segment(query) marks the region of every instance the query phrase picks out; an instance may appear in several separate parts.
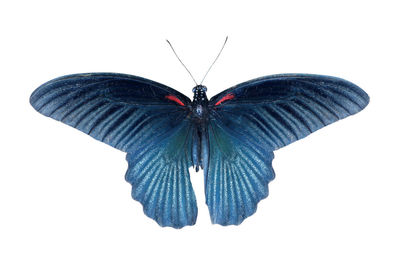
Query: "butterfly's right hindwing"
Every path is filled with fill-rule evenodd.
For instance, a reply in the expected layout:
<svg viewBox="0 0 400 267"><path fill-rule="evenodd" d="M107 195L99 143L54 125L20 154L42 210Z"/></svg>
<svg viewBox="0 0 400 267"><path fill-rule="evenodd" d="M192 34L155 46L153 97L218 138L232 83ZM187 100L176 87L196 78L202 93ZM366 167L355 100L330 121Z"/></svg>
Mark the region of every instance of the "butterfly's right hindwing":
<svg viewBox="0 0 400 267"><path fill-rule="evenodd" d="M209 143L210 148L208 165L205 169L205 182L206 202L208 206L212 222L223 225L237 225L256 211L258 202L268 196L268 184L275 176L271 163L274 156L273 152L269 149L261 144L256 144L243 140L242 136L226 130L219 120L214 117L210 121L208 129Z"/></svg>
<svg viewBox="0 0 400 267"><path fill-rule="evenodd" d="M193 164L191 155L192 151L191 132L193 127L192 122L188 119L190 99L178 92L164 85L142 78L129 75L110 73L90 73L72 75L61 77L44 84L34 91L30 99L32 106L40 113L69 125L82 131L96 139L128 153L127 158L129 166L125 179L132 184L132 196L142 203L145 213L161 225L178 228L195 223L197 214L196 200L191 186L188 169Z"/></svg>
<svg viewBox="0 0 400 267"><path fill-rule="evenodd" d="M210 112L209 137L210 150L208 165L205 172L206 186L206 199L213 222L220 224L239 224L244 219L255 212L258 202L268 194L268 182L274 178L274 174L271 164L273 157L273 151L300 139L325 126L362 110L369 102L369 96L356 85L342 79L327 76L300 74L287 74L283 75L267 76L240 84L222 92L211 98L209 108Z"/></svg>

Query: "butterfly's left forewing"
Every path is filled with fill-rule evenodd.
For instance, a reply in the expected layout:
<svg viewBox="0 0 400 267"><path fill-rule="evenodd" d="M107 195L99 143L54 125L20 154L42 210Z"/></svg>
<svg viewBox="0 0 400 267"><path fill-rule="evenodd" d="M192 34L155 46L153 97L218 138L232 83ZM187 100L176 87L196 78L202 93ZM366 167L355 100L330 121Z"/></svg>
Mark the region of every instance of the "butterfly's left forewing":
<svg viewBox="0 0 400 267"><path fill-rule="evenodd" d="M190 99L178 92L164 85L142 78L129 75L110 73L89 73L65 76L51 81L39 87L32 95L30 101L33 107L41 113L78 129L99 140L127 153L129 168L126 175L126 180L132 184L132 197L141 202L145 213L158 222L162 226L171 226L177 228L196 223L197 209L194 193L190 182L188 168L193 165L191 154L192 145L189 136L193 130L192 122L188 119Z"/></svg>
<svg viewBox="0 0 400 267"><path fill-rule="evenodd" d="M331 123L360 111L369 103L369 97L365 92L355 85L342 79L326 76L299 74L268 76L237 85L213 97L210 101L210 122L208 128L210 151L205 175L206 185L206 199L213 222L224 225L229 224L239 224L247 217L255 212L258 202L268 195L268 183L275 177L271 164L273 157L273 151L300 139L317 130Z"/></svg>

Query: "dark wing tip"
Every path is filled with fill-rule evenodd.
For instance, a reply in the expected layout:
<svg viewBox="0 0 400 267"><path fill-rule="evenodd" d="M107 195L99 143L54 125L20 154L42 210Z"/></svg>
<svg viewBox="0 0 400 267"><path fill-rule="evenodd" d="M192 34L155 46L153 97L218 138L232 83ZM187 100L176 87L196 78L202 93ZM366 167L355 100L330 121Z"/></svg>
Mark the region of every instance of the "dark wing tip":
<svg viewBox="0 0 400 267"><path fill-rule="evenodd" d="M29 102L34 109L39 112L38 99L39 101L40 97L44 95L46 91L47 87L46 88L47 83L44 84L40 86L32 92L31 96L30 94Z"/></svg>
<svg viewBox="0 0 400 267"><path fill-rule="evenodd" d="M354 96L351 97L351 100L355 102L358 106L358 112L362 110L368 105L370 101L370 97L369 96L365 91L355 84L351 82L344 79L338 78L333 77L337 82L338 80L344 83L349 89L353 91L354 95Z"/></svg>
<svg viewBox="0 0 400 267"><path fill-rule="evenodd" d="M56 82L60 81L61 80L68 79L72 77L87 76L92 75L89 73L86 73L82 74L78 74L66 75L59 77L53 79L44 83L34 90L30 96L29 101L32 106L35 110L39 111L40 108L38 106L38 100L41 98L52 89L52 85Z"/></svg>

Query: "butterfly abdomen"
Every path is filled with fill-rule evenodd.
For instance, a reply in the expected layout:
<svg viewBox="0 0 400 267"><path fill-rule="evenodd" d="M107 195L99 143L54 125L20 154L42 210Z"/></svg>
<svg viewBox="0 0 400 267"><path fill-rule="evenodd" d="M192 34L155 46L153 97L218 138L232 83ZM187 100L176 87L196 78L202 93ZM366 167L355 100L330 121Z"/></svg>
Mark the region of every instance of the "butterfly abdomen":
<svg viewBox="0 0 400 267"><path fill-rule="evenodd" d="M195 131L193 131L192 153L192 158L193 166L198 173L199 169L201 162L201 140L200 142L201 135L200 137L197 127Z"/></svg>

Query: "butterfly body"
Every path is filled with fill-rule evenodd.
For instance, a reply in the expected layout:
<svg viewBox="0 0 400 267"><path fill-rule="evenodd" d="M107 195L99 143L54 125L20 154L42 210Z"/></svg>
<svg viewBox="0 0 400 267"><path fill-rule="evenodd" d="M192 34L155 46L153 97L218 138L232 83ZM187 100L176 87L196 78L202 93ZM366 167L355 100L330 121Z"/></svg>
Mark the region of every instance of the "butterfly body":
<svg viewBox="0 0 400 267"><path fill-rule="evenodd" d="M203 163L204 159L208 154L209 149L208 144L208 140L206 132L208 121L208 112L209 107L208 106L209 102L206 94L207 88L202 85L198 85L192 89L193 93L194 93L193 98L191 105L192 109L192 114L193 122L196 126L196 130L193 137L193 142L196 146L193 150L193 167L194 165L197 172L200 166L203 170Z"/></svg>
<svg viewBox="0 0 400 267"><path fill-rule="evenodd" d="M212 222L222 225L237 225L256 211L258 202L268 196L268 184L276 177L272 167L273 151L300 139L325 126L362 110L369 102L369 96L357 86L343 79L327 76L304 74L286 74L267 76L252 80L227 89L208 100L205 86L199 85L193 88L193 100L171 88L156 82L136 76L113 73L89 73L64 76L45 83L33 92L30 101L33 107L41 113L78 129L99 140L127 153L128 169L124 178L132 185L132 197L143 205L144 213L160 225L178 228L195 224L197 216L196 199L190 181L189 168L204 169L206 199Z"/></svg>

